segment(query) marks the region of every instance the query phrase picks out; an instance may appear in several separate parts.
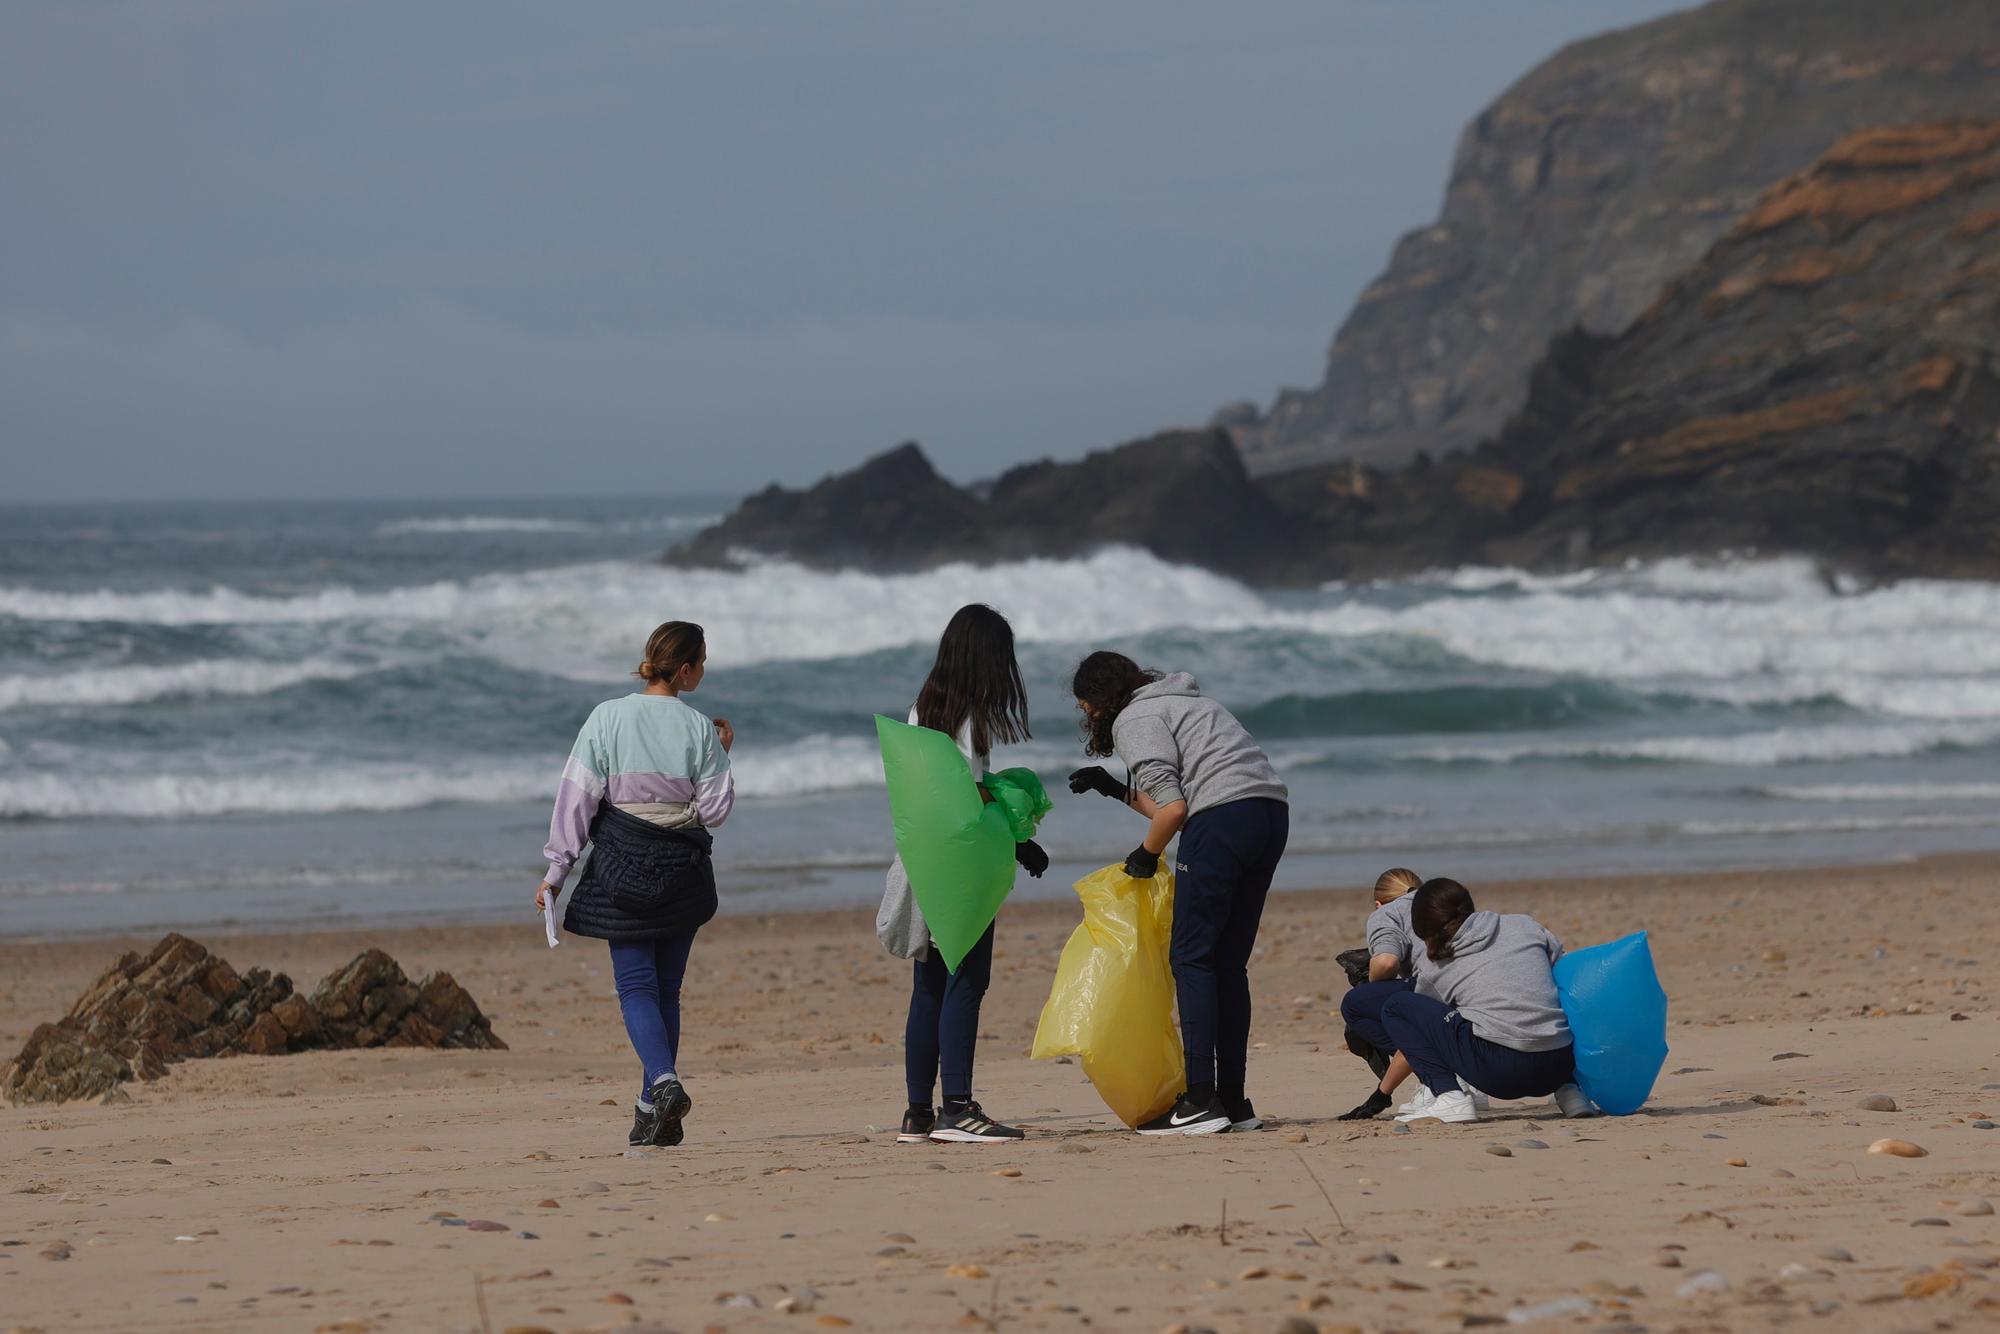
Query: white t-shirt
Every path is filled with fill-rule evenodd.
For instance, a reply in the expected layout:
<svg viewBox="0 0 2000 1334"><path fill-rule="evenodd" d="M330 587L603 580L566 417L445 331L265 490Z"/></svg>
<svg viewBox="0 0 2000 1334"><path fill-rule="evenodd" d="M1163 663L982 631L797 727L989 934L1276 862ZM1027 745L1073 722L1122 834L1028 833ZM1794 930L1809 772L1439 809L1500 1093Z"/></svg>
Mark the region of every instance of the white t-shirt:
<svg viewBox="0 0 2000 1334"><path fill-rule="evenodd" d="M976 783L990 768L990 755L976 755L973 750L972 731L972 721L969 716L959 729L954 739L965 759ZM907 718L911 725L918 725L917 709L913 705Z"/></svg>

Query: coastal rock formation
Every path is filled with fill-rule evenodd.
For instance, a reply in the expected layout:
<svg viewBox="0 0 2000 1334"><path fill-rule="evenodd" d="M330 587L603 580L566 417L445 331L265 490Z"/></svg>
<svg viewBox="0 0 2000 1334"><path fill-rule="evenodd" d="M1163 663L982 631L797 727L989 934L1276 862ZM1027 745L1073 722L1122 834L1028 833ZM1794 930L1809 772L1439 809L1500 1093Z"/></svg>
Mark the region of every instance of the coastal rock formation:
<svg viewBox="0 0 2000 1334"><path fill-rule="evenodd" d="M802 494L771 489L673 555L708 560L740 547L825 564L907 569L951 561L1064 555L1119 542L1258 582L1307 584L1477 563L1556 569L1625 558L1740 551L1803 554L1866 576L2000 576L2000 119L1867 129L1844 139L1807 169L1770 186L1699 261L1685 268L1621 334L1572 330L1555 339L1528 373L1528 402L1495 439L1471 450L1388 470L1350 460L1250 479L1219 430L1166 434L1068 464L1038 463L1003 476L984 500L939 478L912 445Z"/></svg>
<svg viewBox="0 0 2000 1334"><path fill-rule="evenodd" d="M197 942L176 933L168 935L148 954L127 953L77 1000L63 1020L37 1026L16 1058L0 1074L0 1096L15 1104L115 1097L125 1081L159 1079L173 1062L202 1057L279 1054L316 1048L404 1046L506 1049L472 999L447 973L436 973L413 985L392 958L372 948L325 979L309 998L297 995L288 977L256 967L241 974Z"/></svg>
<svg viewBox="0 0 2000 1334"><path fill-rule="evenodd" d="M1530 371L1553 337L1572 328L1614 336L1647 309L1663 286L1697 260L1749 212L1772 182L1802 169L1845 135L1874 125L2000 114L2000 7L1987 0L1907 0L1893 4L1826 0L1719 0L1705 6L1569 46L1520 80L1463 131L1439 220L1402 238L1385 273L1367 288L1333 341L1320 386L1283 392L1262 417L1237 406L1218 419L1236 438L1254 475L1349 460L1380 468L1401 468L1423 450L1437 457L1492 437L1525 404Z"/></svg>
<svg viewBox="0 0 2000 1334"><path fill-rule="evenodd" d="M1071 556L1111 544L1139 547L1172 561L1198 563L1246 578L1275 578L1286 563L1290 520L1265 490L1250 479L1227 433L1211 429L1171 432L1093 454L1073 463L1039 462L1009 470L979 496L940 477L914 442L799 492L773 486L747 499L737 511L668 554L675 563L728 564L742 551L795 559L811 564L905 572L957 561Z"/></svg>

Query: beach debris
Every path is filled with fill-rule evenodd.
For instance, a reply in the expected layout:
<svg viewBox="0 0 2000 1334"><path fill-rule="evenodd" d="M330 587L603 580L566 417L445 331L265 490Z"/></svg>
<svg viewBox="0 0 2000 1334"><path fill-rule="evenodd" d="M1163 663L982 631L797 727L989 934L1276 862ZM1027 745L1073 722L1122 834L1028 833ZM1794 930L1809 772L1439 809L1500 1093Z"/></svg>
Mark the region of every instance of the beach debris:
<svg viewBox="0 0 2000 1334"><path fill-rule="evenodd" d="M560 1208L559 1202L551 1198L539 1200L536 1207L553 1209Z"/></svg>
<svg viewBox="0 0 2000 1334"><path fill-rule="evenodd" d="M707 1223L722 1223L734 1221L733 1216L718 1212L711 1212L705 1216L703 1221Z"/></svg>
<svg viewBox="0 0 2000 1334"><path fill-rule="evenodd" d="M579 1188L581 1194L605 1194L610 1192L609 1184L598 1181L585 1181Z"/></svg>
<svg viewBox="0 0 2000 1334"><path fill-rule="evenodd" d="M635 1304L634 1299L625 1293L614 1291L598 1299L602 1303L607 1304L631 1306Z"/></svg>
<svg viewBox="0 0 2000 1334"><path fill-rule="evenodd" d="M773 1303L774 1311L789 1314L800 1314L809 1313L813 1311L819 1299L819 1292L809 1287L802 1287Z"/></svg>
<svg viewBox="0 0 2000 1334"><path fill-rule="evenodd" d="M1483 1149L1488 1154L1504 1158L1513 1156L1513 1150L1506 1145L1490 1144Z"/></svg>
<svg viewBox="0 0 2000 1334"><path fill-rule="evenodd" d="M1683 1268L1683 1262L1678 1251L1671 1249L1663 1249L1655 1253L1653 1262L1657 1267L1674 1268Z"/></svg>
<svg viewBox="0 0 2000 1334"><path fill-rule="evenodd" d="M126 953L80 996L63 1019L37 1026L13 1061L0 1071L0 1096L14 1105L107 1097L129 1080L156 1080L178 1061L229 1054L270 1055L325 1048L408 1047L506 1049L475 1002L448 973L435 973L414 984L388 954L371 948L328 976L308 997L295 992L289 977L256 967L241 974L198 942L172 932L145 955Z"/></svg>
<svg viewBox="0 0 2000 1334"><path fill-rule="evenodd" d="M1911 1276L1903 1284L1902 1293L1905 1298L1918 1299L1956 1291L1965 1284L1966 1276L1964 1271L1953 1263Z"/></svg>
<svg viewBox="0 0 2000 1334"><path fill-rule="evenodd" d="M1400 1257L1392 1252L1387 1251L1362 1257L1358 1263L1367 1264L1401 1265Z"/></svg>
<svg viewBox="0 0 2000 1334"><path fill-rule="evenodd" d="M1778 1277L1784 1281L1819 1281L1830 1280L1833 1276L1830 1271L1815 1268L1799 1262L1790 1262L1779 1269Z"/></svg>
<svg viewBox="0 0 2000 1334"><path fill-rule="evenodd" d="M1808 1059L1811 1054L1797 1051L1784 1051L1771 1056L1772 1061L1779 1061L1797 1059Z"/></svg>
<svg viewBox="0 0 2000 1334"><path fill-rule="evenodd" d="M1977 1217L1992 1216L1996 1211L1991 1202L1984 1198L1975 1198L1963 1201L1945 1201L1948 1207L1952 1207L1955 1214L1962 1217Z"/></svg>
<svg viewBox="0 0 2000 1334"><path fill-rule="evenodd" d="M1977 1129L1988 1130L1996 1128L1996 1122L1989 1119L1980 1119L1971 1123L1973 1127Z"/></svg>
<svg viewBox="0 0 2000 1334"><path fill-rule="evenodd" d="M1590 1298L1579 1295L1572 1295L1537 1304L1512 1308L1505 1315L1508 1324L1524 1324L1547 1320L1590 1315L1596 1311L1596 1305Z"/></svg>
<svg viewBox="0 0 2000 1334"><path fill-rule="evenodd" d="M1741 1157L1732 1157L1725 1160L1726 1165L1735 1168L1746 1168L1748 1164L1747 1160Z"/></svg>
<svg viewBox="0 0 2000 1334"><path fill-rule="evenodd" d="M1882 1138L1874 1141L1867 1148L1868 1154L1912 1158L1928 1157L1928 1150L1913 1142L1895 1138Z"/></svg>
<svg viewBox="0 0 2000 1334"><path fill-rule="evenodd" d="M1516 1142L1516 1147L1532 1150L1545 1150L1549 1147L1546 1142L1533 1138L1527 1138Z"/></svg>
<svg viewBox="0 0 2000 1334"><path fill-rule="evenodd" d="M467 1221L465 1225L469 1231L482 1232L505 1232L513 1230L506 1224L491 1220L475 1219Z"/></svg>
<svg viewBox="0 0 2000 1334"><path fill-rule="evenodd" d="M1239 1281L1251 1281L1264 1279L1270 1276L1271 1271L1263 1266L1251 1266L1240 1271L1237 1277Z"/></svg>
<svg viewBox="0 0 2000 1334"><path fill-rule="evenodd" d="M1910 1226L1915 1227L1950 1227L1950 1222L1942 1217L1922 1217L1912 1220Z"/></svg>
<svg viewBox="0 0 2000 1334"><path fill-rule="evenodd" d="M1894 1098L1884 1094L1871 1094L1860 1099L1856 1106L1861 1110L1888 1112L1898 1112L1899 1108Z"/></svg>
<svg viewBox="0 0 2000 1334"><path fill-rule="evenodd" d="M1712 1072L1712 1068L1708 1067L1685 1066L1676 1069L1669 1073L1675 1076L1681 1076L1696 1073Z"/></svg>
<svg viewBox="0 0 2000 1334"><path fill-rule="evenodd" d="M716 1294L715 1301L716 1305L726 1308L739 1309L756 1309L761 1305L758 1299L751 1294L728 1291Z"/></svg>
<svg viewBox="0 0 2000 1334"><path fill-rule="evenodd" d="M1830 1246L1822 1248L1815 1252L1816 1258L1826 1261L1837 1263L1853 1263L1855 1258L1851 1252L1844 1248L1836 1246Z"/></svg>
<svg viewBox="0 0 2000 1334"><path fill-rule="evenodd" d="M1698 1270L1674 1289L1676 1296L1685 1299L1726 1293L1730 1286L1728 1281L1720 1272L1710 1269Z"/></svg>
<svg viewBox="0 0 2000 1334"><path fill-rule="evenodd" d="M1018 1178L1022 1176L1021 1170L1017 1168L1002 1168L992 1170L990 1174L998 1177L1009 1178Z"/></svg>
<svg viewBox="0 0 2000 1334"><path fill-rule="evenodd" d="M39 1253L40 1258L53 1261L65 1261L72 1257L73 1249L67 1241L57 1241L42 1249Z"/></svg>

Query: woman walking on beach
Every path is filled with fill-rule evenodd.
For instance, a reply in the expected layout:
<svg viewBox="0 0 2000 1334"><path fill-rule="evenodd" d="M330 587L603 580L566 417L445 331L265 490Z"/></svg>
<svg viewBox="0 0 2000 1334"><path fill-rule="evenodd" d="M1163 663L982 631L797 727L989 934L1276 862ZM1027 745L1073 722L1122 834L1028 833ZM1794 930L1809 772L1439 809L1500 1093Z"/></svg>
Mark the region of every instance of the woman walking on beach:
<svg viewBox="0 0 2000 1334"><path fill-rule="evenodd" d="M980 1007L990 979L995 930L991 925L952 973L916 917L907 885L896 886L893 880L878 926L893 951L913 959L913 984L905 1032L907 1103L898 1142L1003 1143L1024 1138L1022 1130L992 1121L972 1096L972 1077ZM975 779L989 771L993 745L1018 743L1030 737L1026 691L1015 656L1013 631L1004 617L989 606L974 603L960 608L946 625L932 668L909 715L909 723L953 736ZM1016 861L1034 877L1041 876L1049 860L1036 842L1016 844ZM942 1105L933 1107L933 1092L942 1083ZM981 798L993 800L981 785Z"/></svg>
<svg viewBox="0 0 2000 1334"><path fill-rule="evenodd" d="M1416 958L1415 989L1389 995L1374 1014L1355 1015L1354 1025L1372 1045L1396 1051L1398 1059L1369 1100L1343 1119L1367 1119L1387 1107L1405 1062L1423 1084L1420 1092L1396 1115L1399 1121L1430 1119L1459 1124L1481 1119L1481 1096L1515 1099L1552 1095L1564 1116L1590 1115L1594 1108L1573 1082L1573 1039L1557 993L1552 967L1563 954L1563 943L1531 916L1478 911L1469 892L1456 880L1441 878L1425 882L1412 897L1409 923L1423 948Z"/></svg>
<svg viewBox="0 0 2000 1334"><path fill-rule="evenodd" d="M608 940L616 988L627 1033L644 1069L629 1143L679 1145L692 1101L677 1076L681 988L694 935L718 908L709 834L728 817L735 797L728 756L735 735L727 719L709 720L681 697L699 688L705 672L706 640L700 625L676 621L660 625L650 637L636 674L645 689L596 706L582 727L561 777L545 853L549 869L534 895L538 909L557 894L588 842L592 850L563 918L567 932Z"/></svg>
<svg viewBox="0 0 2000 1334"><path fill-rule="evenodd" d="M1085 658L1072 677L1089 756L1118 756L1129 768L1130 786L1094 765L1070 775L1072 792L1097 791L1128 805L1151 821L1146 835L1124 864L1128 875L1151 878L1169 841L1180 834L1170 955L1182 1028L1187 1087L1174 1107L1136 1129L1144 1135L1201 1134L1262 1126L1244 1088L1252 1002L1246 971L1267 894L1289 836L1289 793L1267 756L1228 709L1202 695L1191 674L1149 671L1116 652L1098 651Z"/></svg>

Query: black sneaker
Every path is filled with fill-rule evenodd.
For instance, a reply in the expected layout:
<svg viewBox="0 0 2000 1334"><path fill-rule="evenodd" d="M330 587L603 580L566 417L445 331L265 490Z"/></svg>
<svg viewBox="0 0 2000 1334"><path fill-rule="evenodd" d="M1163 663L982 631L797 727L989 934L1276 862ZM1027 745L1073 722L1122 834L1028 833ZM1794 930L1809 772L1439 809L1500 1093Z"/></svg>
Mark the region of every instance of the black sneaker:
<svg viewBox="0 0 2000 1334"><path fill-rule="evenodd" d="M898 1143L928 1142L937 1124L937 1115L933 1109L912 1107L905 1114L897 1138Z"/></svg>
<svg viewBox="0 0 2000 1334"><path fill-rule="evenodd" d="M684 1141L683 1120L692 1107L692 1099L677 1079L669 1078L658 1082L652 1088L652 1108L635 1107L635 1120L628 1142L634 1146L676 1146Z"/></svg>
<svg viewBox="0 0 2000 1334"><path fill-rule="evenodd" d="M1184 1093L1174 1106L1160 1116L1137 1127L1137 1132L1143 1135L1195 1135L1216 1133L1230 1128L1231 1119L1218 1100L1212 1097L1205 1105L1193 1102Z"/></svg>
<svg viewBox="0 0 2000 1334"><path fill-rule="evenodd" d="M1264 1121L1256 1112L1250 1100L1246 1097L1238 1099L1223 1099L1223 1108L1229 1119L1231 1132L1244 1132L1260 1130L1264 1125Z"/></svg>
<svg viewBox="0 0 2000 1334"><path fill-rule="evenodd" d="M1023 1130L997 1123L989 1118L977 1102L970 1102L961 1110L955 1112L948 1109L940 1113L928 1137L934 1142L955 1143L1002 1143L1025 1139Z"/></svg>

